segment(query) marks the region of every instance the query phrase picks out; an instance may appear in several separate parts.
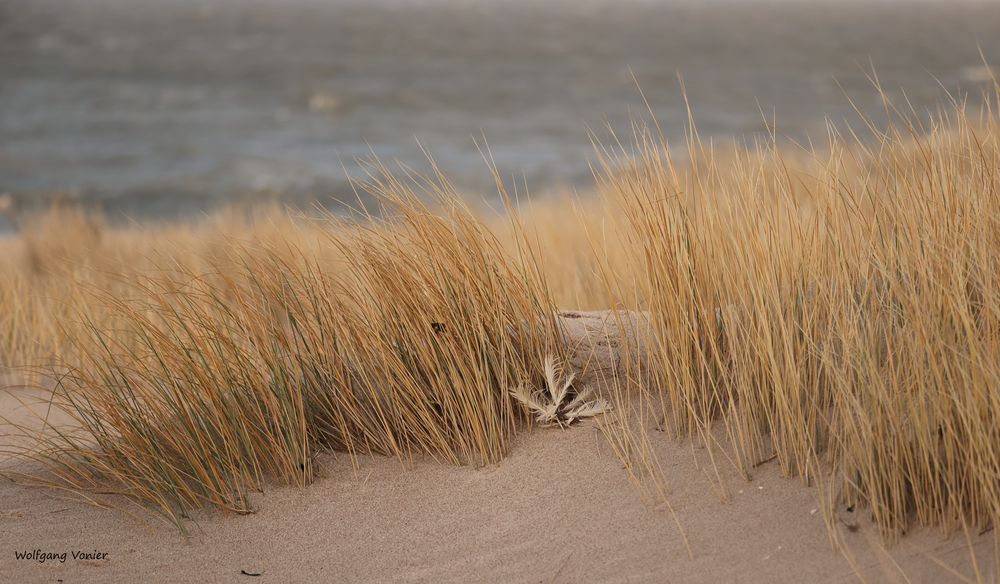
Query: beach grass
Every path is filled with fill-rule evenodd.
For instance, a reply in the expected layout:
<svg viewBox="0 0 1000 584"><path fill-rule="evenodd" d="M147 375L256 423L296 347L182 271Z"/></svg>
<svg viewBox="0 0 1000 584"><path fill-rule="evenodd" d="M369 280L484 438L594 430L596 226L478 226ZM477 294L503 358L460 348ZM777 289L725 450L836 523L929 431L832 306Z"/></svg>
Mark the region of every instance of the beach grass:
<svg viewBox="0 0 1000 584"><path fill-rule="evenodd" d="M61 348L61 355L49 365L47 376L54 384L53 406L73 420L70 429L51 427L36 448L18 454L43 462L47 471L29 478L83 493L96 491L120 493L158 510L180 526L190 510L208 505L239 513L250 511L249 494L270 479L303 486L312 480L316 449L337 449L353 455L376 453L407 459L421 454L454 464L491 464L501 460L517 427L528 421L511 396L512 389L544 387L546 360L563 358L563 344L553 305L527 245L512 255L444 182L415 177L403 182L379 168L362 185L383 204L378 216L346 219L329 216L296 226L284 222L278 232L300 235L239 238L239 227L209 246L187 231L167 254L122 262L123 270L102 272L107 287L55 271L27 274L23 278L42 278L67 317L46 349ZM73 272L97 270L49 251L44 259ZM6 326L14 332L32 325L30 312L41 308L25 298L25 316ZM30 273L38 263L27 241L23 257ZM80 218L50 217L65 226ZM39 350L21 347L22 358Z"/></svg>
<svg viewBox="0 0 1000 584"><path fill-rule="evenodd" d="M449 464L493 464L503 458L517 432L537 421L566 424L572 393L559 308L609 308L617 319L641 322L641 342L627 347L608 390L581 410L615 411L617 421L601 427L634 478L661 475L648 433L656 427L705 442L717 475L729 464L748 478L760 464L774 460L784 473L819 487L829 523L836 505L864 507L889 540L918 523L951 532L990 529L1000 518L1000 130L990 106L972 114L956 101L930 116L898 109L886 100L887 124L870 123L858 134L831 127L823 147L781 146L775 137L732 149L702 141L692 125L681 148L672 147L656 125L637 123L628 138L597 149L595 197L553 197L521 205L507 195L495 169L504 215L475 211L435 166L427 177L375 164L357 186L379 202L377 211L346 217L308 216L282 209L222 213L200 224L118 228L75 208L22 219L21 236L5 241L0 266L0 364L53 386L53 405L73 422L47 428L37 446L17 453L46 466L30 478L79 493L115 492L157 510L180 526L192 509L208 506L239 513L252 510L251 494L271 480L302 486L313 480L315 455L323 449L409 458L426 455ZM650 493L665 498L667 489L654 480Z"/></svg>
<svg viewBox="0 0 1000 584"><path fill-rule="evenodd" d="M628 244L641 262L641 290L650 323L643 355L653 373L640 389L656 424L705 442L717 477L720 464L732 464L748 479L758 465L775 459L784 474L822 487L830 524L835 506L866 508L887 539L896 538L914 524L940 526L950 533L989 530L1000 520L1000 413L998 333L1000 322L1000 137L992 108L970 115L959 102L922 122L916 112L899 110L887 101L888 125L868 125L869 137L843 136L831 124L828 142L821 150L781 149L768 139L747 149L720 154L691 131L683 148L688 160L682 167L656 127L636 126L629 148L602 149L601 189L620 202L629 227Z"/></svg>

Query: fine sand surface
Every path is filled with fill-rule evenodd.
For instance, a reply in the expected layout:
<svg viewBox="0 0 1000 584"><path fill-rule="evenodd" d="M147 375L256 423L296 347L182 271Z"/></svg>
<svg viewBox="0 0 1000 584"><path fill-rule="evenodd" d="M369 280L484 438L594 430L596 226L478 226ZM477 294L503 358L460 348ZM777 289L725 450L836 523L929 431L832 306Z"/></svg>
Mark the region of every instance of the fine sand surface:
<svg viewBox="0 0 1000 584"><path fill-rule="evenodd" d="M423 459L404 464L386 457L361 457L354 466L348 455L322 455L317 482L307 488L270 487L254 501L259 512L245 517L203 512L188 540L152 515L103 509L63 498L56 492L17 485L0 478L0 582L516 582L858 582L857 569L867 582L945 582L976 578L965 536L946 539L934 530L914 530L896 544L884 546L862 510L841 513L838 526L853 561L832 549L814 488L781 477L776 463L760 466L749 483L732 473L725 479L732 497L722 502L709 477L702 446L657 434L653 440L667 479L670 501L692 548L693 558L689 557L680 530L664 507L644 503L593 419L569 429L538 428L522 435L502 463L480 469L447 466ZM15 559L15 550L107 552L106 561L35 562ZM971 536L982 579L995 582L993 533ZM14 389L0 398L0 415L27 421L30 415L13 396L29 397L36 390ZM577 337L599 330L604 313L580 313L566 320ZM615 340L605 338L600 361L613 357Z"/></svg>

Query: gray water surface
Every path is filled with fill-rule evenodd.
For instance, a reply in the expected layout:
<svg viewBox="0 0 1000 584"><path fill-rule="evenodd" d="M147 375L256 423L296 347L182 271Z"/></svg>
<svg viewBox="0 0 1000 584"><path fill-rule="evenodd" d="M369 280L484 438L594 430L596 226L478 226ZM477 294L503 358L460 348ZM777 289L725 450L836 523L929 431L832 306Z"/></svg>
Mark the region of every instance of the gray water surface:
<svg viewBox="0 0 1000 584"><path fill-rule="evenodd" d="M1000 2L687 1L367 0L0 0L0 192L11 193L22 207L70 197L115 214L137 217L171 217L207 209L229 201L273 197L295 204L351 196L345 177L360 171L354 160L370 152L426 169L417 138L469 193L486 193L491 179L472 139L485 133L501 171L525 178L533 190L589 184L592 149L587 127L599 130L606 124L627 132L629 115L644 110L630 71L634 71L668 135L682 137L686 113L677 74L681 74L703 136L752 136L766 130L760 111L777 114L778 132L797 139L825 137L825 119L854 118L849 101L877 118L883 104L866 76L874 62L882 84L898 99L901 87L918 110L939 103L946 90L976 98L988 85L978 46L990 63L1000 63Z"/></svg>

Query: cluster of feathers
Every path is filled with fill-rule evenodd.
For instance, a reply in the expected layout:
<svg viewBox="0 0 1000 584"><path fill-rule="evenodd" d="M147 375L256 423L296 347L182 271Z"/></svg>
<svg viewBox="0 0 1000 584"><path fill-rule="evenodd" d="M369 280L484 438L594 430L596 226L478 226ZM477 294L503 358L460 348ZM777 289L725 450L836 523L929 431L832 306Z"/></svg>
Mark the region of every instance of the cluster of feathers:
<svg viewBox="0 0 1000 584"><path fill-rule="evenodd" d="M545 387L538 389L522 384L511 392L512 396L526 408L534 414L536 422L544 426L552 426L567 427L580 419L596 416L611 410L611 405L606 399L594 396L593 388L589 386L581 390L574 385L576 373L565 374L563 368L557 364L553 357L545 356Z"/></svg>

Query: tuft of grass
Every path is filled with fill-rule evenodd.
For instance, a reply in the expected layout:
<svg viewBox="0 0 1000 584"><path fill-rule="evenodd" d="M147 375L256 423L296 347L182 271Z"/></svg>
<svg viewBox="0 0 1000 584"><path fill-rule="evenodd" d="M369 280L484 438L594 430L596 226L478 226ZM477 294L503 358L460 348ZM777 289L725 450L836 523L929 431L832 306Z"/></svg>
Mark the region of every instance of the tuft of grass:
<svg viewBox="0 0 1000 584"><path fill-rule="evenodd" d="M688 166L678 165L661 132L636 124L633 148L603 149L600 188L624 208L630 248L641 261L641 296L651 318L644 357L653 373L642 398L676 435L696 436L707 444L714 468L728 460L747 477L758 464L774 459L785 474L812 483L831 483L841 505L863 504L887 537L900 536L913 521L955 532L966 528L987 529L1000 521L1000 393L1000 246L997 209L1000 203L1000 128L990 108L976 118L960 105L923 126L914 113L896 110L887 100L888 128L869 126L874 141L842 136L832 127L826 149L786 154L775 140L726 154L702 142L693 128L687 140ZM720 423L726 438L719 440L713 431Z"/></svg>
<svg viewBox="0 0 1000 584"><path fill-rule="evenodd" d="M563 356L562 332L544 281L525 245L515 261L445 181L413 176L401 181L379 165L362 185L382 203L380 215L353 220L325 217L318 249L307 249L290 239L249 243L235 240L202 256L197 269L176 261L141 274L130 273L110 291L92 290L83 310L61 332L72 348L58 365L52 406L73 420L72 430L48 427L37 449L19 454L44 463L48 471L30 478L82 494L97 492L121 494L158 511L180 526L191 510L207 506L241 514L252 510L251 494L271 479L302 486L314 478L313 458L319 448L407 457L424 454L449 463L490 464L503 457L516 430L526 419L509 388L543 383L543 355Z"/></svg>

